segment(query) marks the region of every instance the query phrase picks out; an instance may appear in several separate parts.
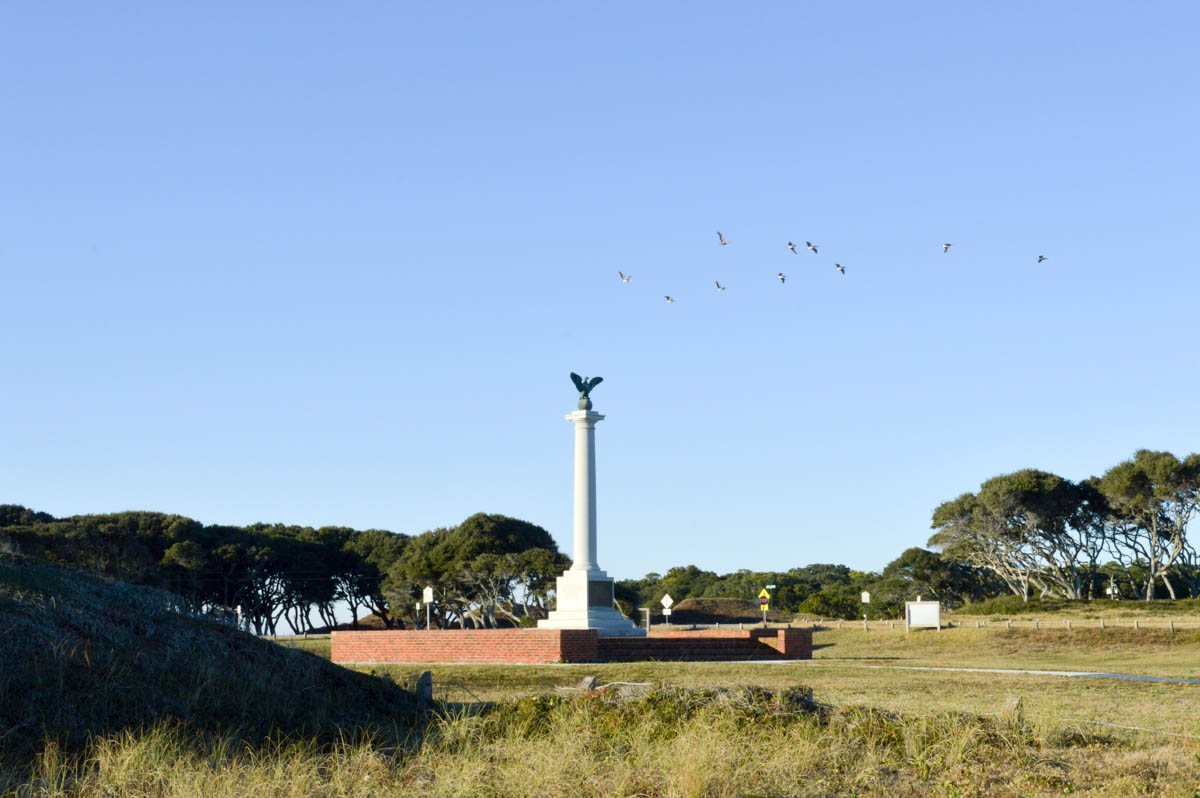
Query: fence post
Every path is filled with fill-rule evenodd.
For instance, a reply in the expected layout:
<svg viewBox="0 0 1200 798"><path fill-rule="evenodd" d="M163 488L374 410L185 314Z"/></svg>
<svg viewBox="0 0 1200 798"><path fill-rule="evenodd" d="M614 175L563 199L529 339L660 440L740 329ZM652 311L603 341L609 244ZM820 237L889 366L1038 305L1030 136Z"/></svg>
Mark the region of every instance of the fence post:
<svg viewBox="0 0 1200 798"><path fill-rule="evenodd" d="M1006 627L1007 629L1011 629L1011 619L1007 619L1009 620L1006 620Z"/></svg>
<svg viewBox="0 0 1200 798"><path fill-rule="evenodd" d="M1040 629L1040 621L1039 619L1035 619L1035 629Z"/></svg>
<svg viewBox="0 0 1200 798"><path fill-rule="evenodd" d="M1175 632L1174 620L1170 620L1169 623L1170 629L1170 633L1173 635Z"/></svg>
<svg viewBox="0 0 1200 798"><path fill-rule="evenodd" d="M1139 627L1138 619L1134 618L1134 629L1138 631Z"/></svg>
<svg viewBox="0 0 1200 798"><path fill-rule="evenodd" d="M1070 620L1066 620L1066 629L1071 630L1072 628Z"/></svg>
<svg viewBox="0 0 1200 798"><path fill-rule="evenodd" d="M1101 618L1099 622L1100 629L1105 629L1105 622L1103 618Z"/></svg>

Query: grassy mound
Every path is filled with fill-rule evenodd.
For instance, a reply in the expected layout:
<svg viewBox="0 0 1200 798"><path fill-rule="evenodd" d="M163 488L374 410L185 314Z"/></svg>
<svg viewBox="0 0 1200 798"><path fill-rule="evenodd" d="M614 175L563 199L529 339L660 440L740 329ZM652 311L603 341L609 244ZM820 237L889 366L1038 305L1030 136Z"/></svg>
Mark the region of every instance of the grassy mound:
<svg viewBox="0 0 1200 798"><path fill-rule="evenodd" d="M672 609L671 621L676 624L751 623L761 622L762 614L756 602L748 599L726 598L688 598L676 603ZM768 619L773 622L791 621L792 613L780 613L772 611L768 613Z"/></svg>
<svg viewBox="0 0 1200 798"><path fill-rule="evenodd" d="M48 740L67 752L81 750L90 737L168 723L190 733L232 735L248 741L288 738L331 740L364 734L400 742L419 719L415 697L391 682L344 669L304 652L287 649L217 623L192 619L171 611L173 597L160 591L104 581L79 573L0 553L0 763L14 765L25 761Z"/></svg>

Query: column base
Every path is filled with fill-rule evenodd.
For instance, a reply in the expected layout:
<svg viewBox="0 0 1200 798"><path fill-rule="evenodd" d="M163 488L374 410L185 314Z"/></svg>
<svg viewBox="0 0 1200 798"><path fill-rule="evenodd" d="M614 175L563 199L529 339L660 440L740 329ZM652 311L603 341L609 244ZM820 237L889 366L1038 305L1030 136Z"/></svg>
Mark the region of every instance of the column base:
<svg viewBox="0 0 1200 798"><path fill-rule="evenodd" d="M597 629L599 636L645 636L646 632L632 621L624 617L613 605L613 580L601 569L586 571L568 570L556 579L557 609L549 613L549 618L538 621L538 628L553 629Z"/></svg>

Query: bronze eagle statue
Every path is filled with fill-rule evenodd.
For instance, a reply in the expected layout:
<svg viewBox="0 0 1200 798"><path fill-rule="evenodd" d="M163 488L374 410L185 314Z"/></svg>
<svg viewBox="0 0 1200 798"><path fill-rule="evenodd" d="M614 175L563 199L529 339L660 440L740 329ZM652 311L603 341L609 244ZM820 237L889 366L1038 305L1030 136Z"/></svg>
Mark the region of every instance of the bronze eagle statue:
<svg viewBox="0 0 1200 798"><path fill-rule="evenodd" d="M575 386L580 392L580 399L587 399L591 390L603 380L603 377L586 378L572 372L570 376Z"/></svg>

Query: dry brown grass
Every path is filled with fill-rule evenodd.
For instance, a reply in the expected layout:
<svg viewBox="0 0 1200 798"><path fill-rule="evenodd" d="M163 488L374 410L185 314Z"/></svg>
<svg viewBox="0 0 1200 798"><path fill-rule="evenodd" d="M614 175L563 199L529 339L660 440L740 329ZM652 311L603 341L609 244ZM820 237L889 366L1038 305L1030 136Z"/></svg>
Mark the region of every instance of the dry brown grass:
<svg viewBox="0 0 1200 798"><path fill-rule="evenodd" d="M1048 732L1028 723L1018 710L994 717L944 712L911 716L860 707L825 715L791 706L777 696L743 701L717 701L668 689L629 703L594 696L568 700L532 698L510 703L490 714L453 713L439 721L417 750L389 751L361 742L322 747L302 741L253 748L227 739L195 740L163 728L96 741L84 760L68 760L52 748L42 756L35 778L15 788L15 796L202 796L340 796L644 796L648 798L689 798L693 796L903 796L1194 795L1200 780L1200 750L1194 742L1126 739L1066 727Z"/></svg>

